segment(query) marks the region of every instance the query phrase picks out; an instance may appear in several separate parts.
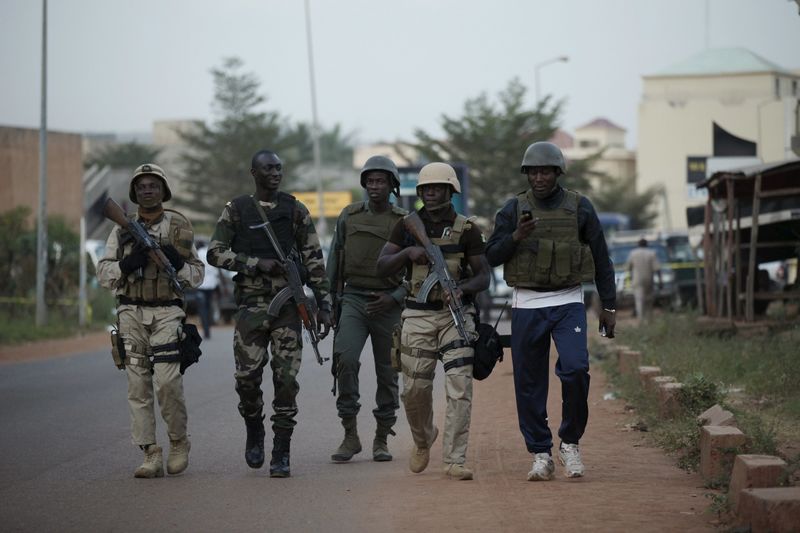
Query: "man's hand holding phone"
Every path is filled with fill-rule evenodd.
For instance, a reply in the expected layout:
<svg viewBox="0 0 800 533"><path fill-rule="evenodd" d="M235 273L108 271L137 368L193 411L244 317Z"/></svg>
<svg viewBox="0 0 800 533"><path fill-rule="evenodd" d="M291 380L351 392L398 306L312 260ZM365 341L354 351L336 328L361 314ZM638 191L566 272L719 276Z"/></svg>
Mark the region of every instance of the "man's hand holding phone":
<svg viewBox="0 0 800 533"><path fill-rule="evenodd" d="M512 233L512 237L515 242L518 242L528 237L532 232L534 230L539 219L533 217L531 210L523 210L519 218L517 229Z"/></svg>

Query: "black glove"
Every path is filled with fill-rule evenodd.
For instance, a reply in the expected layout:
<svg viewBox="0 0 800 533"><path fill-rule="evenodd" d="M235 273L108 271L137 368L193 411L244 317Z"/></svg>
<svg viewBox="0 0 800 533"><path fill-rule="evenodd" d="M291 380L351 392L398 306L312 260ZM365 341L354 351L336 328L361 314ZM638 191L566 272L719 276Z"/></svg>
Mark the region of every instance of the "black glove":
<svg viewBox="0 0 800 533"><path fill-rule="evenodd" d="M125 275L127 275L139 268L145 267L148 261L148 255L146 251L142 249L134 249L130 254L124 257L119 262L120 271Z"/></svg>
<svg viewBox="0 0 800 533"><path fill-rule="evenodd" d="M161 247L162 251L167 258L175 269L177 272L185 265L185 261L176 248L172 245L166 245Z"/></svg>

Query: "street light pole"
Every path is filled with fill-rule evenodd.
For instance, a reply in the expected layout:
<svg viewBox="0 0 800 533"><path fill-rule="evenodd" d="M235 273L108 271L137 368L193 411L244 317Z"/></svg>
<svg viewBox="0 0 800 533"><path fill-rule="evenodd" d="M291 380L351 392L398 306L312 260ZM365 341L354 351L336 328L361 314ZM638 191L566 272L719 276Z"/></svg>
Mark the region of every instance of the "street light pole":
<svg viewBox="0 0 800 533"><path fill-rule="evenodd" d="M317 232L320 237L325 236L327 232L327 225L325 217L323 201L323 183L321 169L321 160L319 134L319 129L316 96L313 50L309 0L305 0L305 11L310 85L312 112L312 140L314 164L314 170L317 180L317 190L319 213L318 223L316 228Z"/></svg>
<svg viewBox="0 0 800 533"><path fill-rule="evenodd" d="M43 0L42 29L41 76L41 101L39 163L39 191L37 221L36 301L36 312L35 321L37 327L45 326L47 322L47 310L45 304L45 283L47 268L47 256L48 256L46 203L47 193L47 0Z"/></svg>
<svg viewBox="0 0 800 533"><path fill-rule="evenodd" d="M560 56L546 60L535 65L535 93L537 105L541 101L540 78L539 74L539 70L543 67L554 63L561 62L567 62L569 59L569 57L565 55L564 56Z"/></svg>

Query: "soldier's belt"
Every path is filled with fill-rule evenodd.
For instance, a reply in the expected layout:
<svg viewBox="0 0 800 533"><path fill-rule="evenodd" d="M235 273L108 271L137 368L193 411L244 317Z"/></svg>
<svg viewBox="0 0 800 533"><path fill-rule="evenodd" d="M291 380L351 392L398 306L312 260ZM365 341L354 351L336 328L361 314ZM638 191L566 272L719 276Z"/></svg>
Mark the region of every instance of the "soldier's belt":
<svg viewBox="0 0 800 533"><path fill-rule="evenodd" d="M145 307L168 307L172 306L183 307L183 300L178 299L163 301L146 301L139 299L130 298L122 295L118 296L118 301L120 305L135 305Z"/></svg>
<svg viewBox="0 0 800 533"><path fill-rule="evenodd" d="M410 298L406 298L405 303L405 307L409 309L420 310L441 310L445 308L443 301L427 302L417 302L416 299Z"/></svg>
<svg viewBox="0 0 800 533"><path fill-rule="evenodd" d="M390 292L394 291L398 287L373 288L357 286L352 284L346 283L344 288L344 292L347 293L363 294L373 292Z"/></svg>

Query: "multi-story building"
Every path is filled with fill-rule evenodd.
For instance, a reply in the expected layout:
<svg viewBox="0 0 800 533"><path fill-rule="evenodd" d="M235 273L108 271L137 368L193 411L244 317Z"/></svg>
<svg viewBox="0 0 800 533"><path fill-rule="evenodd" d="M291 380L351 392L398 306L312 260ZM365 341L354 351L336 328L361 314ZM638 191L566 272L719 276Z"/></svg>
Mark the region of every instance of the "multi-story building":
<svg viewBox="0 0 800 533"><path fill-rule="evenodd" d="M643 190L653 185L663 185L666 200L659 208L659 226L666 229L687 228L687 208L705 203L704 191L694 187L712 172L759 162L767 163L795 157L791 150L793 137L797 143L800 106L800 72L791 72L745 49L739 47L707 50L665 69L643 77L643 93L639 108L638 164L637 190Z"/></svg>
<svg viewBox="0 0 800 533"><path fill-rule="evenodd" d="M571 138L570 146L562 146L562 150L567 160L581 160L602 151L602 155L593 166L592 170L604 174L611 179L629 179L634 177L636 172L636 152L626 149L625 142L625 134L626 130L603 117L597 118L575 130L575 136ZM598 187L597 179L593 180L592 187ZM559 144L557 136L553 142Z"/></svg>

